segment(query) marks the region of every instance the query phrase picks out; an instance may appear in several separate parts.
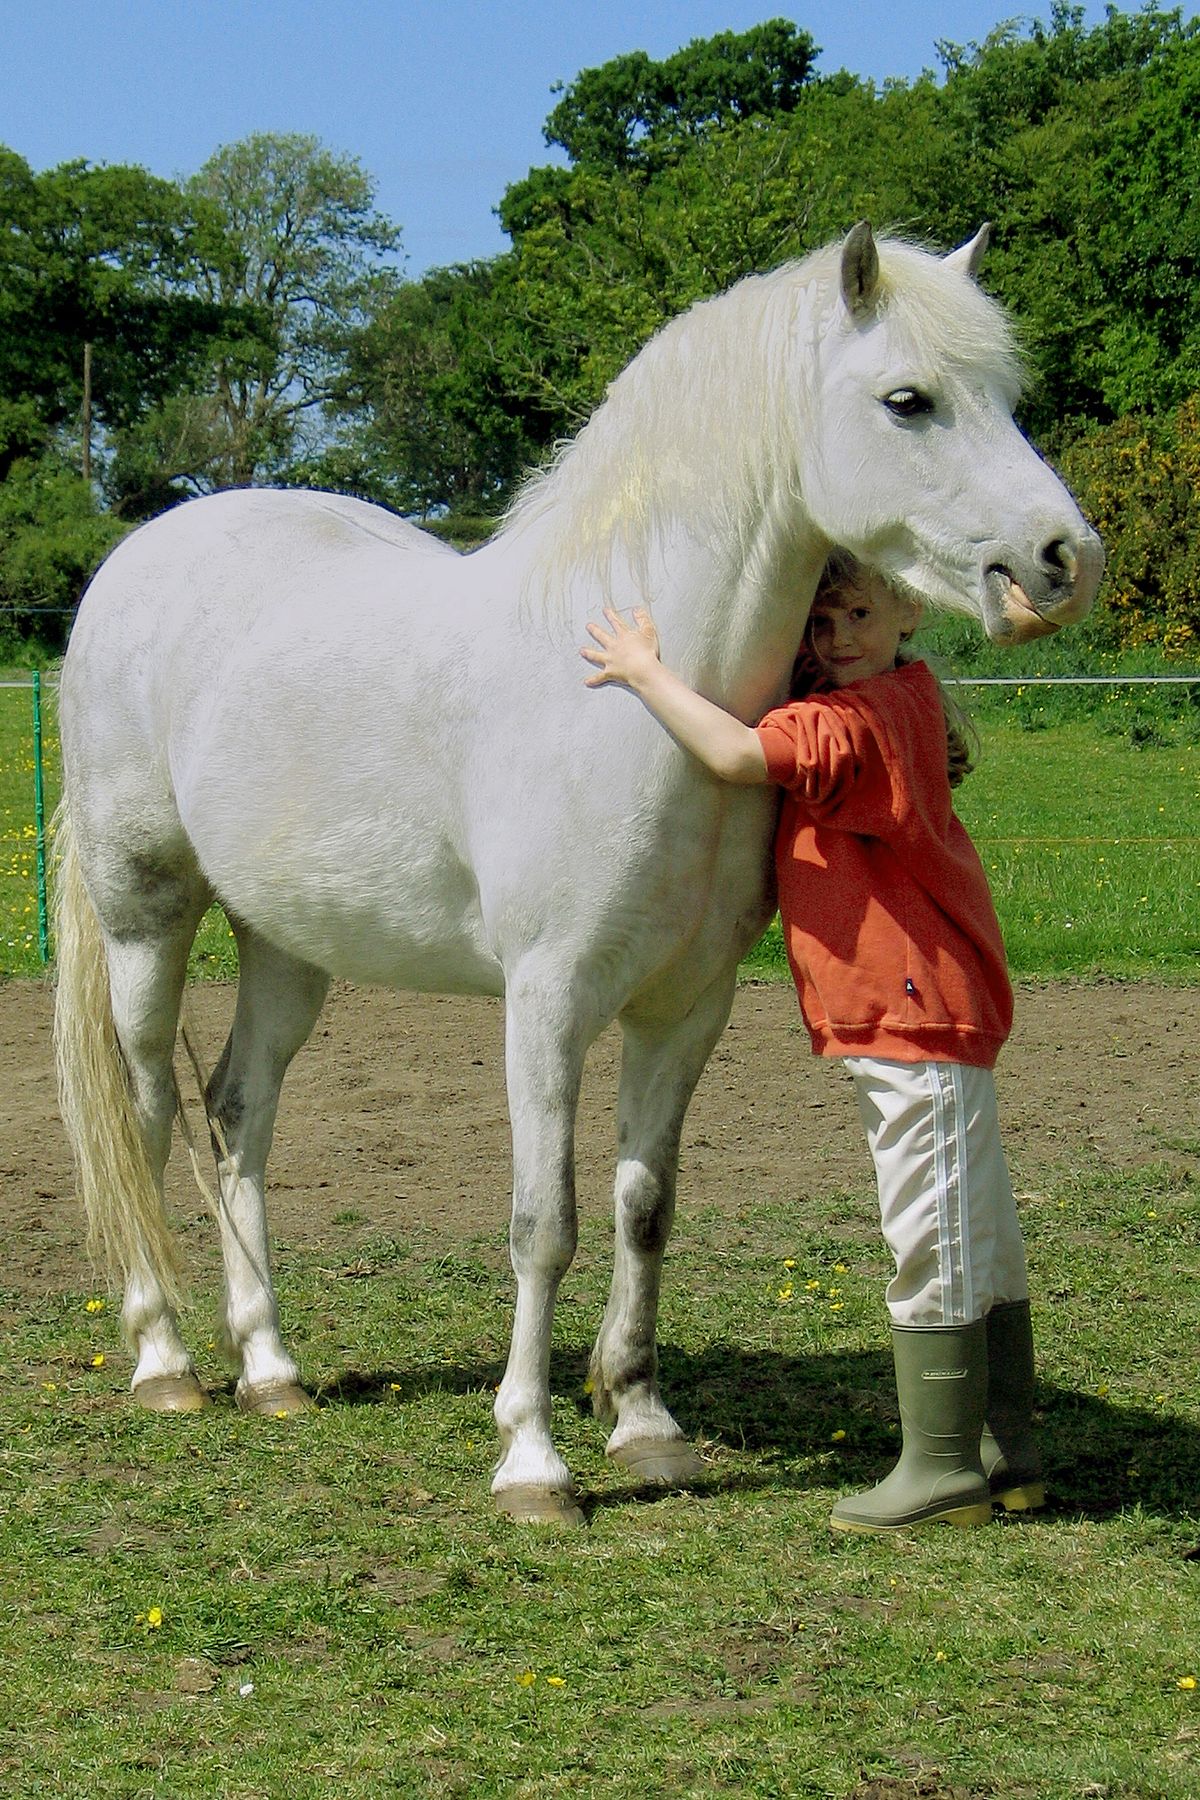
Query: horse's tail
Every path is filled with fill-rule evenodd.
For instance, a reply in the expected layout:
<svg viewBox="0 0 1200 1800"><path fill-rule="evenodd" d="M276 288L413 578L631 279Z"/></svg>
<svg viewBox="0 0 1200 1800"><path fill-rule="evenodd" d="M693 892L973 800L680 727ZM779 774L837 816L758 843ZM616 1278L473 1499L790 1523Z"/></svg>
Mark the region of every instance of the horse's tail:
<svg viewBox="0 0 1200 1800"><path fill-rule="evenodd" d="M135 1277L155 1282L173 1305L180 1297L179 1265L166 1218L160 1183L156 1180L134 1105L129 1075L113 1021L107 959L100 923L84 882L66 795L55 818L54 930L56 975L54 1032L60 1111L75 1158L77 1186L86 1216L89 1255L116 1281Z"/></svg>

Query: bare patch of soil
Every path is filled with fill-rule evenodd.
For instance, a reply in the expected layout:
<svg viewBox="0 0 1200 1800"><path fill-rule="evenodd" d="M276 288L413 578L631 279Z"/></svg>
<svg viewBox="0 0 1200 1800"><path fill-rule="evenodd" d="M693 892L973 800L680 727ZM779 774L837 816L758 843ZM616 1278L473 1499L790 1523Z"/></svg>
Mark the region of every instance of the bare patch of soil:
<svg viewBox="0 0 1200 1800"><path fill-rule="evenodd" d="M338 988L286 1081L271 1166L270 1220L278 1243L351 1255L364 1234L402 1238L414 1223L448 1245L503 1231L508 1206L509 1153L502 1066L502 1010L499 1002ZM1193 1058L1200 1031L1200 988L1176 989L1149 984L1062 985L1019 990L1015 1031L998 1069L1002 1115L1017 1188L1035 1188L1050 1171L1084 1163L1122 1169L1152 1160L1200 1167L1200 1123ZM869 1185L869 1165L848 1079L838 1065L811 1057L790 986L750 983L738 993L732 1020L700 1084L685 1130L681 1206L717 1206L734 1218L758 1193L816 1195ZM50 1038L51 994L44 983L12 979L0 985L0 1226L10 1246L3 1286L24 1296L82 1290L94 1281L85 1256L67 1146L57 1117ZM581 1213L607 1212L614 1143L619 1032L603 1036L589 1059L578 1133ZM215 1062L232 1014L233 990L222 983L191 988L186 1005L192 1034L205 1064ZM189 1242L188 1258L215 1259L212 1229L178 1148L170 1172L171 1199ZM206 1139L195 1107L197 1140Z"/></svg>

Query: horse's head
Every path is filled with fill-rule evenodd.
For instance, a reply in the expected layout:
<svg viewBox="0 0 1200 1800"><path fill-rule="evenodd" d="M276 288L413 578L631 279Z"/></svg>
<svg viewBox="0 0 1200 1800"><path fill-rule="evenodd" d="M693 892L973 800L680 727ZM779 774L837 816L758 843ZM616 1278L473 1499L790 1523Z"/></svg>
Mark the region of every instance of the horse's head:
<svg viewBox="0 0 1200 1800"><path fill-rule="evenodd" d="M801 484L814 524L829 538L906 590L938 606L976 615L994 641L1018 643L1082 618L1093 604L1103 565L1103 548L1065 488L1020 434L1012 417L1020 385L1018 360L1004 315L972 279L987 238L987 226L971 242L944 259L891 239L876 244L869 224L858 224L841 246L836 294L817 349L813 414L805 422L806 440L798 446Z"/></svg>

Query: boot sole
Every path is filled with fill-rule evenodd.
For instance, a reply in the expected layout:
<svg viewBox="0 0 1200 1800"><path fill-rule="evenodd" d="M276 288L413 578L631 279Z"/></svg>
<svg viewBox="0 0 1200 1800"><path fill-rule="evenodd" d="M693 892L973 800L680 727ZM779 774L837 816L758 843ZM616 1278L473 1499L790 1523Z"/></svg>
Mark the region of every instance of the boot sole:
<svg viewBox="0 0 1200 1800"><path fill-rule="evenodd" d="M946 1523L963 1530L988 1524L992 1517L992 1503L987 1501L939 1511L923 1512L898 1520L884 1521L857 1520L830 1515L829 1525L833 1530L862 1535L886 1535L930 1524Z"/></svg>
<svg viewBox="0 0 1200 1800"><path fill-rule="evenodd" d="M1046 1498L1044 1482L1032 1481L1001 1489L992 1495L992 1504L1013 1512L1036 1510L1044 1507Z"/></svg>

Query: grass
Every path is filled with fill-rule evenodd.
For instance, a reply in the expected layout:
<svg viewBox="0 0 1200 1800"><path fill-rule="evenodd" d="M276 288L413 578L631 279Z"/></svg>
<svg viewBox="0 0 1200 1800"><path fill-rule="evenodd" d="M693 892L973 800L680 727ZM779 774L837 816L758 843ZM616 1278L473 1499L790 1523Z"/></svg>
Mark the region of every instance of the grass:
<svg viewBox="0 0 1200 1800"><path fill-rule="evenodd" d="M835 1494L876 1474L896 1444L893 1400L880 1346L880 1255L871 1196L839 1193L798 1217L791 1203L680 1217L661 1318L665 1382L683 1427L704 1445L711 1475L698 1493L637 1496L604 1456L581 1389L588 1343L601 1311L611 1248L605 1227L587 1228L559 1308L556 1436L587 1492L588 1529L571 1536L512 1528L494 1518L486 1492L491 1400L506 1347L511 1292L500 1238L476 1240L448 1258L419 1228L402 1244L349 1233L337 1257L283 1257L281 1303L307 1368L332 1404L303 1421L246 1421L225 1401L207 1416L166 1420L132 1412L113 1316L74 1294L6 1306L1 1370L8 1425L0 1449L0 1601L5 1615L5 1701L0 1703L0 1791L27 1796L134 1796L375 1800L380 1796L807 1796L955 1800L1193 1800L1200 1741L1199 1563L1200 1404L1194 1371L1200 1312L1197 1193L1193 1179L1164 1165L1114 1180L1100 1167L1059 1169L1023 1202L1042 1333L1039 1401L1055 1508L1040 1519L884 1541L834 1539L825 1522Z"/></svg>
<svg viewBox="0 0 1200 1800"><path fill-rule="evenodd" d="M795 1796L811 1800L1194 1800L1200 1751L1200 1229L1193 1134L1157 1164L1122 1174L1100 1160L1016 1168L1039 1323L1039 1408L1054 1506L1042 1518L879 1541L833 1538L826 1519L835 1495L877 1476L898 1442L879 1297L884 1271L873 1198L865 1187L796 1205L763 1195L740 1211L680 1209L660 1319L664 1385L683 1427L702 1447L711 1473L694 1494L638 1495L605 1457L582 1387L611 1263L611 1230L589 1219L560 1301L552 1375L556 1438L586 1491L587 1529L572 1535L517 1529L495 1518L487 1494L492 1395L507 1351L512 1285L499 1235L445 1248L418 1224L400 1244L345 1214L336 1254L281 1251L277 1281L289 1338L329 1405L301 1421L246 1420L234 1411L214 1345L190 1316L202 1377L220 1393L210 1415L165 1420L133 1412L114 1310L94 1294L0 1290L0 1591L6 1658L0 1693L0 1792L32 1800L363 1800ZM1192 715L1163 703L1147 728L1097 710L1049 709L1037 695L979 703L985 759L962 793L1021 973L1195 975L1197 935L1197 766ZM0 694L0 969L36 969L29 922L27 695ZM223 920L202 953L221 966Z"/></svg>
<svg viewBox="0 0 1200 1800"><path fill-rule="evenodd" d="M980 850L991 881L1013 971L1018 977L1148 977L1191 982L1200 970L1200 682L1194 689L964 689L981 738L980 765L959 792L958 809ZM0 690L0 974L34 973L39 967L30 697L27 691ZM204 921L192 955L192 976L235 974L236 953L227 922L215 907ZM749 961L756 973L785 973L782 945L776 925ZM58 765L52 706L48 706L45 754L47 813L57 799Z"/></svg>

